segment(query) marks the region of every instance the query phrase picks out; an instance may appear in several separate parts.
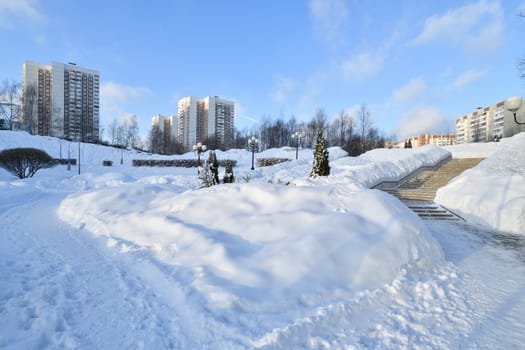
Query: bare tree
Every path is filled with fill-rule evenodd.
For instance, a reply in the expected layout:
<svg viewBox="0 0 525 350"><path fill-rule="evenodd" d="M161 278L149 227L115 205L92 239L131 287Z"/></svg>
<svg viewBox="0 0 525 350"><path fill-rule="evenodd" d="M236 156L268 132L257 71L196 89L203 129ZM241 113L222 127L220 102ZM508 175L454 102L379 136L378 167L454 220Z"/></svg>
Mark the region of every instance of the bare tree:
<svg viewBox="0 0 525 350"><path fill-rule="evenodd" d="M149 135L149 141L148 141L150 149L151 152L159 154L163 153L163 140L162 133L160 129L157 125L153 125L151 129Z"/></svg>
<svg viewBox="0 0 525 350"><path fill-rule="evenodd" d="M21 109L20 107L21 97L21 83L14 81L10 81L6 78L0 88L0 118L4 119L9 125L9 130L13 130L13 122L18 121L20 117L20 113Z"/></svg>
<svg viewBox="0 0 525 350"><path fill-rule="evenodd" d="M117 133L118 123L115 117L108 125L108 131L111 145L116 145L117 139Z"/></svg>
<svg viewBox="0 0 525 350"><path fill-rule="evenodd" d="M139 135L138 119L136 115L132 115L125 118L122 123L123 127L124 139L124 144L127 148L128 146L134 147Z"/></svg>
<svg viewBox="0 0 525 350"><path fill-rule="evenodd" d="M320 130L324 132L328 125L328 118L323 108L318 108L315 115L310 122L306 125L305 132L305 145L311 147L315 144L318 132Z"/></svg>
<svg viewBox="0 0 525 350"><path fill-rule="evenodd" d="M26 86L23 92L22 98L23 122L26 127L28 132L32 134L36 134L37 122L36 117L37 119L36 111L37 107L38 97L37 89L35 85L31 84L31 85Z"/></svg>
<svg viewBox="0 0 525 350"><path fill-rule="evenodd" d="M369 110L365 104L361 104L360 108L359 108L357 116L358 120L358 127L359 135L361 139L361 151L362 153L366 152L367 148L367 136L369 132L372 127L372 121Z"/></svg>
<svg viewBox="0 0 525 350"><path fill-rule="evenodd" d="M337 117L328 125L327 139L329 146L338 146L346 150L348 143L349 143L353 133L354 123L352 118L348 114L348 113L342 110Z"/></svg>

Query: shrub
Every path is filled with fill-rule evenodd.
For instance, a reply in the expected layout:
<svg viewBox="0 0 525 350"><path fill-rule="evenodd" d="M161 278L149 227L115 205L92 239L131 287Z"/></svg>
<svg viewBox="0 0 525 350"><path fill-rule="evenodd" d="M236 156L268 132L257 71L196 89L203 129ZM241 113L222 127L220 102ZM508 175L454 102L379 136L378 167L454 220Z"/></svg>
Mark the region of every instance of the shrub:
<svg viewBox="0 0 525 350"><path fill-rule="evenodd" d="M58 158L53 160L54 165L76 165L76 163L77 159L76 159Z"/></svg>
<svg viewBox="0 0 525 350"><path fill-rule="evenodd" d="M198 176L201 181L202 185L201 188L204 187L210 187L216 185L215 178L213 171L211 169L210 164L208 161L204 161L203 167L199 167L199 171Z"/></svg>
<svg viewBox="0 0 525 350"><path fill-rule="evenodd" d="M223 178L223 182L226 183L234 183L235 181L234 175L233 172L233 167L231 163L227 163L225 166L225 173Z"/></svg>
<svg viewBox="0 0 525 350"><path fill-rule="evenodd" d="M258 158L257 161L257 166L260 167L264 167L271 166L289 161L291 160L287 158Z"/></svg>
<svg viewBox="0 0 525 350"><path fill-rule="evenodd" d="M214 151L213 150L209 152L209 154L208 163L210 172L211 172L213 178L213 182L212 185L216 185L219 184L219 177L218 172L219 164Z"/></svg>
<svg viewBox="0 0 525 350"><path fill-rule="evenodd" d="M38 170L50 167L56 164L52 157L42 150L31 148L16 148L12 149L7 149L0 152L0 166L21 179L33 176Z"/></svg>
<svg viewBox="0 0 525 350"><path fill-rule="evenodd" d="M198 167L197 159L174 159L176 160L170 159L165 160L151 159L132 159L132 165L136 167L146 166L151 167L182 167L187 168ZM235 166L237 162L234 160L218 160L219 166L224 167L228 164Z"/></svg>

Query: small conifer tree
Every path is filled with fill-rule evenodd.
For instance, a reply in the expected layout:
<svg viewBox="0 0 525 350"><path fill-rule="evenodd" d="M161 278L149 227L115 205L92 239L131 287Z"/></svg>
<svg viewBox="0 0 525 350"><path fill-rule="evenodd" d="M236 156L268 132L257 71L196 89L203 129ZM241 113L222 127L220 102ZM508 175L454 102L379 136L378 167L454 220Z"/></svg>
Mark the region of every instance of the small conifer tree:
<svg viewBox="0 0 525 350"><path fill-rule="evenodd" d="M214 175L211 170L209 161L205 161L202 167L199 168L199 174L198 176L202 183L202 187L210 187L214 185L216 185L214 177Z"/></svg>
<svg viewBox="0 0 525 350"><path fill-rule="evenodd" d="M208 160L209 168L209 169L213 176L213 184L211 185L215 185L219 184L219 177L218 170L219 166L218 161L216 155L214 151L210 151Z"/></svg>
<svg viewBox="0 0 525 350"><path fill-rule="evenodd" d="M329 157L329 153L326 146L326 142L323 137L322 130L318 130L317 143L314 152L314 156L313 167L309 177L327 176L330 174Z"/></svg>
<svg viewBox="0 0 525 350"><path fill-rule="evenodd" d="M223 180L224 183L234 183L233 167L231 162L227 162L225 166L225 172Z"/></svg>

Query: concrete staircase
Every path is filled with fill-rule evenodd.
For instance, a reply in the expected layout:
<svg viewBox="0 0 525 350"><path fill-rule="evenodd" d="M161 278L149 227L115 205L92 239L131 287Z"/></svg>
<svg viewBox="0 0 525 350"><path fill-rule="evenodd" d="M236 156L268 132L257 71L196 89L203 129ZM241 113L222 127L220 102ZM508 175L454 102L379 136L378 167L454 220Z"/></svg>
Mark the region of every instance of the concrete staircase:
<svg viewBox="0 0 525 350"><path fill-rule="evenodd" d="M404 203L421 218L424 220L448 220L457 221L462 220L462 218L445 208L438 205L434 203L425 202L421 201L411 201L403 200Z"/></svg>
<svg viewBox="0 0 525 350"><path fill-rule="evenodd" d="M455 158L450 160L435 171L425 171L421 173L416 177L412 178L397 188L393 189L384 189L388 192L402 200L413 200L418 201L433 202L436 192L439 188L444 186L453 178L459 175L464 171L473 167L483 160L483 158Z"/></svg>
<svg viewBox="0 0 525 350"><path fill-rule="evenodd" d="M439 188L444 186L452 179L460 174L464 171L473 167L483 160L483 158L465 158L463 159L451 159L435 171L424 171L415 176L396 188L392 189L382 189L385 191L397 197L401 200L412 210L423 219L440 220L460 220L460 217L445 208L433 203L436 192Z"/></svg>

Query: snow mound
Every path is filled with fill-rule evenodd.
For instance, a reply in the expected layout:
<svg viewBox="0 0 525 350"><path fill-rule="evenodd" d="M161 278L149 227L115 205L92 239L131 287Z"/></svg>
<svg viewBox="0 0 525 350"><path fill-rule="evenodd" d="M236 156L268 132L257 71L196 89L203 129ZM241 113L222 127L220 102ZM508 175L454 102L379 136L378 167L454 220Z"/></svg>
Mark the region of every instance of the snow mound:
<svg viewBox="0 0 525 350"><path fill-rule="evenodd" d="M451 181L448 185L438 190L435 201L457 212L468 220L492 227L499 230L521 234L525 234L525 132L511 138L503 139L494 153L476 167L465 172Z"/></svg>
<svg viewBox="0 0 525 350"><path fill-rule="evenodd" d="M447 146L443 146L443 148L451 153L453 158L487 158L497 151L500 145L504 143L508 139L502 139L502 142L474 143L467 143Z"/></svg>
<svg viewBox="0 0 525 350"><path fill-rule="evenodd" d="M414 149L375 149L367 152L357 157L345 157L330 162L331 170L331 176L318 178L313 181L309 179L301 179L294 183L305 185L312 183L338 183L345 184L352 183L356 186L363 188L370 188L378 184L383 181L397 181L414 171L423 166L432 166L436 164L440 161L450 156L449 152L439 147L432 145L428 145Z"/></svg>
<svg viewBox="0 0 525 350"><path fill-rule="evenodd" d="M441 249L429 235L420 220L397 200L387 194L374 190L354 191L336 186L301 187L254 183L225 185L180 193L149 184L134 183L116 188L108 188L73 194L63 201L58 210L61 219L73 225L85 228L95 235L106 237L110 246L119 246L123 254L138 250L148 253L151 258L164 264L199 295L206 308L218 312L274 314L276 312L293 313L302 305L315 306L350 297L360 291L378 288L392 281L413 268L419 271L432 268L442 260Z"/></svg>

